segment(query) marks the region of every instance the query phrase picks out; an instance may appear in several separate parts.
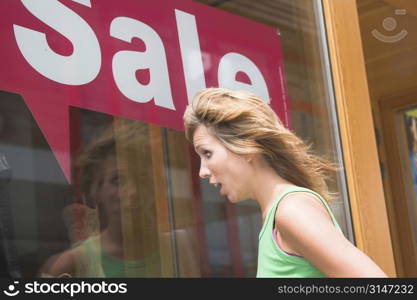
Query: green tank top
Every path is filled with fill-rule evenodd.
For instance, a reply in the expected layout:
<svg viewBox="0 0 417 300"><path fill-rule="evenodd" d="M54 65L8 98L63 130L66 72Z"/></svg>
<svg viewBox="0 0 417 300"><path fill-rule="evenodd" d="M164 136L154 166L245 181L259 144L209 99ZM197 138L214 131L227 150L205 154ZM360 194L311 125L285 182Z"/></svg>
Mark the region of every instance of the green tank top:
<svg viewBox="0 0 417 300"><path fill-rule="evenodd" d="M102 251L98 236L94 236L74 245L74 257L76 264L76 272L75 277L83 277L87 278L92 277L103 278L101 277L114 278L137 277L160 277L160 265L158 252L139 260L126 260L115 257Z"/></svg>
<svg viewBox="0 0 417 300"><path fill-rule="evenodd" d="M289 254L283 251L278 245L273 234L275 214L280 201L290 193L299 192L305 192L310 193L316 196L322 201L330 215L335 226L340 230L341 230L328 204L320 195L309 189L295 186L292 186L285 189L269 210L259 235L258 262L257 273L257 277L325 277L325 275L317 269L317 268L302 257Z"/></svg>

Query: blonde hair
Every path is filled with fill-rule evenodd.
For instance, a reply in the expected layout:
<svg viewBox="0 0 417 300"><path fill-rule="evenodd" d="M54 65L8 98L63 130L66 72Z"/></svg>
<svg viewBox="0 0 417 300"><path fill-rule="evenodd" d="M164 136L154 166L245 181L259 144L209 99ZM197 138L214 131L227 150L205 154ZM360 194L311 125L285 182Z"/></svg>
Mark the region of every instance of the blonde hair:
<svg viewBox="0 0 417 300"><path fill-rule="evenodd" d="M128 160L129 157L136 157L142 149L138 149L138 145L145 147L149 146L147 135L147 125L139 122L121 118L117 118L110 123L102 132L91 140L75 160L73 174L78 177L76 181L80 191L85 198L86 204L92 208L96 206L91 199L90 195L93 182L99 175L98 169L107 157L112 155L116 156L117 149L124 154L118 156L118 163L122 160ZM116 126L116 121L119 125Z"/></svg>
<svg viewBox="0 0 417 300"><path fill-rule="evenodd" d="M311 147L307 145L291 131L283 126L278 117L268 104L254 94L244 91L234 91L222 88L209 88L201 91L195 96L192 102L187 108L184 114L184 122L186 138L192 142L194 132L199 125L203 125L229 150L237 154L261 154L278 175L295 185L311 189L323 196L328 201L332 200L325 180L328 173L336 170L336 166L310 152Z"/></svg>

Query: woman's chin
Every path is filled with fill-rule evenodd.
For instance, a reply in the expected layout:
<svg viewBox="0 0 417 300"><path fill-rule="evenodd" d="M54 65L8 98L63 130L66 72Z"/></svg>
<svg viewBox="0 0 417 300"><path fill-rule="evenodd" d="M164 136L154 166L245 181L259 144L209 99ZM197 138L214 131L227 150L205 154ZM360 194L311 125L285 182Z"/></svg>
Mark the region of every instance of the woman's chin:
<svg viewBox="0 0 417 300"><path fill-rule="evenodd" d="M225 196L228 200L229 202L234 203L238 202L238 198L237 200L234 196L225 195Z"/></svg>

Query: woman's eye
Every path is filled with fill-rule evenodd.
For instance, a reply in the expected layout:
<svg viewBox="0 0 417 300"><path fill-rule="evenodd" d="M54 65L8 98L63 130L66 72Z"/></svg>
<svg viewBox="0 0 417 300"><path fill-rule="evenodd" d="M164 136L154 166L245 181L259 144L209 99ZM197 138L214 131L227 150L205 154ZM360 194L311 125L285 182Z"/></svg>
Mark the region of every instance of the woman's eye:
<svg viewBox="0 0 417 300"><path fill-rule="evenodd" d="M117 179L117 182L119 186L125 185L128 181L127 177L124 175L119 175Z"/></svg>
<svg viewBox="0 0 417 300"><path fill-rule="evenodd" d="M119 177L116 175L115 175L111 177L110 182L113 184L119 184Z"/></svg>
<svg viewBox="0 0 417 300"><path fill-rule="evenodd" d="M210 158L211 156L211 152L206 150L207 151L203 151L203 154L206 158Z"/></svg>
<svg viewBox="0 0 417 300"><path fill-rule="evenodd" d="M126 182L126 180L125 176L117 174L118 175L113 175L110 180L110 181L112 184L121 186L122 185Z"/></svg>

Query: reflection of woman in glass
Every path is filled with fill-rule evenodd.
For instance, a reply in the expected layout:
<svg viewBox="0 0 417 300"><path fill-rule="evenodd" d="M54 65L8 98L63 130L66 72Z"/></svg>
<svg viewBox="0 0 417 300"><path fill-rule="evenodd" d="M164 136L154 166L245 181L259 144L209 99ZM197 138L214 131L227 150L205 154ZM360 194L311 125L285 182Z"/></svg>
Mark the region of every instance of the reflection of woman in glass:
<svg viewBox="0 0 417 300"><path fill-rule="evenodd" d="M41 276L100 277L154 277L159 276L160 264L157 249L156 237L147 239L147 244L143 243L145 235L150 234L144 224L150 224L155 221L151 212L155 209L152 205L154 199L140 199L138 191L140 181L135 170L140 165L132 165L131 157L138 154L137 144L144 145L147 141L146 137L141 135L146 127L134 126L132 122L129 127L122 131L117 133L117 145L115 134L110 129L97 139L93 141L81 155L78 161L79 181L83 197L87 205L97 210L100 233L92 236L81 242L71 249L50 258L41 271ZM133 225L139 239L130 242L123 232L129 227L131 231ZM128 215L134 220L135 224L124 224ZM128 247L134 247L133 251Z"/></svg>
<svg viewBox="0 0 417 300"><path fill-rule="evenodd" d="M219 188L221 193L234 203L250 198L257 201L261 209L263 224L260 234L257 277L319 277L323 276L342 277L373 277L386 276L382 270L368 257L353 245L345 238L325 200L330 197L323 175L334 168L308 151L308 147L290 131L284 128L276 115L267 104L253 94L223 89L212 88L201 91L187 108L184 117L187 138L193 142L196 151L201 158L200 177L208 179L210 183Z"/></svg>

